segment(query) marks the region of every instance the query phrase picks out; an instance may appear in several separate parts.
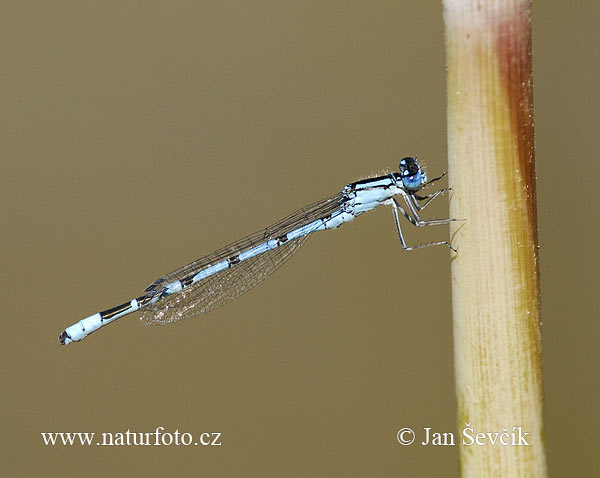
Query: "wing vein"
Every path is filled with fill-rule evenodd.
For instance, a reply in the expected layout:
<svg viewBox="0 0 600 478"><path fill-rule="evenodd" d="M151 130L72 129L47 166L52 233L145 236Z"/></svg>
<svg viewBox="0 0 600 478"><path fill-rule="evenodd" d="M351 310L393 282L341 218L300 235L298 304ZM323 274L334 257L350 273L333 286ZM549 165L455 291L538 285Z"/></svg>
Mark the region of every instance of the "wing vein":
<svg viewBox="0 0 600 478"><path fill-rule="evenodd" d="M141 308L141 320L150 324L166 324L197 316L215 309L235 299L261 282L288 260L295 251L304 244L310 234L290 240L273 249L240 262L229 268L211 275L186 287L180 292L162 297L154 302L150 301ZM169 283L191 277L199 272L232 256L250 249L270 239L275 239L316 220L328 217L340 210L343 194L339 193L301 209L265 229L259 231L226 246L206 256L162 276L152 283L145 292L153 296L161 294Z"/></svg>

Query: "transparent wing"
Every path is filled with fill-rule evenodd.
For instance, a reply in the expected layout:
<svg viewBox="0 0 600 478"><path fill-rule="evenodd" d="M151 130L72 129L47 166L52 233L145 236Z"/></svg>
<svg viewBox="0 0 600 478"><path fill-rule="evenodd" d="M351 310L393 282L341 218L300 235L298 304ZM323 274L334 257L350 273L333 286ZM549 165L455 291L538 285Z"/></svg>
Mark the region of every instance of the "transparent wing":
<svg viewBox="0 0 600 478"><path fill-rule="evenodd" d="M231 267L190 285L178 293L165 296L153 303L149 303L141 308L141 320L153 324L165 324L197 316L215 309L238 297L262 281L283 264L308 239L307 235L289 241L276 248L243 261ZM162 276L152 283L145 292L149 294L160 294L166 284L192 276L204 269L271 239L279 237L297 228L321 218L327 217L339 210L342 197L341 193L301 209L270 227L246 237L176 270Z"/></svg>
<svg viewBox="0 0 600 478"><path fill-rule="evenodd" d="M289 259L294 251L304 244L308 235L289 242L277 248L242 262L229 269L219 272L189 286L179 293L164 297L155 303L148 306L141 311L141 318L145 323L160 324L166 324L197 316L215 309L237 298L262 281Z"/></svg>

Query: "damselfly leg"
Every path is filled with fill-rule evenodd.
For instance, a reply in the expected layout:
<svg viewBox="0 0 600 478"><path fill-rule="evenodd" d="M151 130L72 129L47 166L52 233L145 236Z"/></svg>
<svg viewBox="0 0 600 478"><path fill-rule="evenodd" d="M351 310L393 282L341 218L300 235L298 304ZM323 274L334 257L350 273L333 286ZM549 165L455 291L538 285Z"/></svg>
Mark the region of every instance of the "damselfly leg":
<svg viewBox="0 0 600 478"><path fill-rule="evenodd" d="M413 250L425 247L445 245L455 252L457 251L452 247L448 241L439 241L411 246L407 246L400 223L399 212L412 224L417 227L444 225L454 221L454 219L442 219L424 220L420 217L419 212L421 210L435 198L447 190L441 190L431 196L430 200L423 206L419 206L412 194L407 193L403 191L400 193L403 197L410 211L411 215L399 204L397 199L393 197L391 202L397 230L401 244L404 250Z"/></svg>

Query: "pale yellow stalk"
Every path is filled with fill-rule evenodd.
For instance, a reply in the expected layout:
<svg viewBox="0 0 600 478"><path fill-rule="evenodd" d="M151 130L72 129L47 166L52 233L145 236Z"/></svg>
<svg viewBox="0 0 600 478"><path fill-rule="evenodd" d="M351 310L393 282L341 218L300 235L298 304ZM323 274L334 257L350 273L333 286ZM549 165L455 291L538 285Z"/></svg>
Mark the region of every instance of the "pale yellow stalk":
<svg viewBox="0 0 600 478"><path fill-rule="evenodd" d="M534 156L530 2L519 0L444 0L447 56L448 132L449 166L450 182L454 189L451 203L451 217L467 219L452 225L453 247L459 249L452 262L452 275L456 381L459 433L469 424L477 432L500 432L519 433L512 427L520 427L528 445L460 445L462 477L544 477L546 473L543 429L538 246Z"/></svg>

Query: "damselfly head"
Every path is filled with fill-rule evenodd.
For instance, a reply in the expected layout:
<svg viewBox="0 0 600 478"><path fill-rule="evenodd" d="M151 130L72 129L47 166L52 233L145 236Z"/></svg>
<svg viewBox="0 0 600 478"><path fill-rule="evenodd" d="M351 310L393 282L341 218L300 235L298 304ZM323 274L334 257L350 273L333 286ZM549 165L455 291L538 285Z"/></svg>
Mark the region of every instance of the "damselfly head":
<svg viewBox="0 0 600 478"><path fill-rule="evenodd" d="M416 191L422 187L427 181L427 175L420 166L417 159L414 157L404 157L399 164L400 173L403 185L407 190Z"/></svg>

